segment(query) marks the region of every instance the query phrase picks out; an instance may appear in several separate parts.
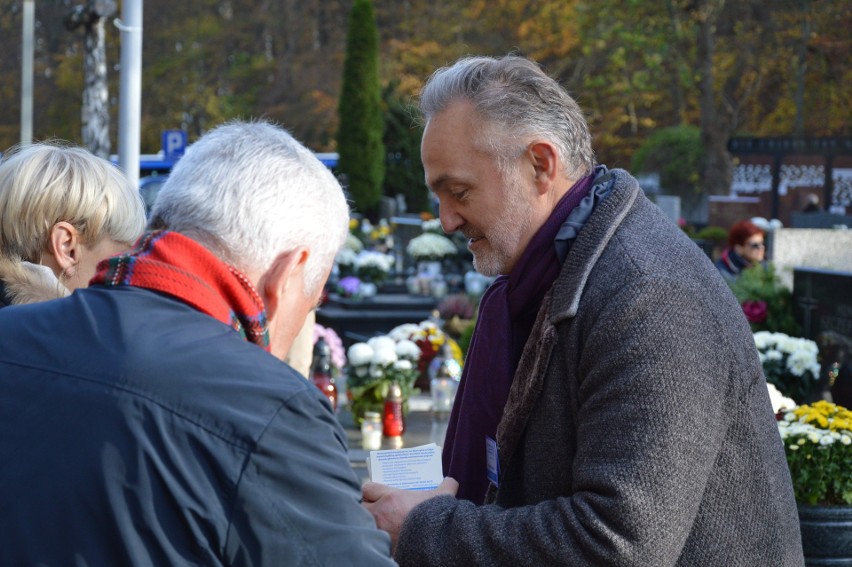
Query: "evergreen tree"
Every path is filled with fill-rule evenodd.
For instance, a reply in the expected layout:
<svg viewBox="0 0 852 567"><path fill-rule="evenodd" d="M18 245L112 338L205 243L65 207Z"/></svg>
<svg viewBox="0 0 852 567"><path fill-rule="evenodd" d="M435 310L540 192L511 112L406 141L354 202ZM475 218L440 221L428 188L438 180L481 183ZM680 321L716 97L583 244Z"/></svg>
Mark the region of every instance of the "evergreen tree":
<svg viewBox="0 0 852 567"><path fill-rule="evenodd" d="M384 192L388 195L402 194L405 198L408 213L416 213L429 210L430 204L424 181L424 172L420 157L420 145L423 129L417 122L418 110L411 104L405 101L396 91L397 83L393 81L385 90L383 98L386 109L385 120L384 143L388 155L384 185Z"/></svg>
<svg viewBox="0 0 852 567"><path fill-rule="evenodd" d="M381 93L378 64L378 36L373 7L370 0L355 0L350 16L341 92L338 109L340 119L338 136L339 172L344 175L348 191L357 209L364 213L375 212L382 194L382 187L385 170L385 149L382 141L384 128L381 107Z"/></svg>

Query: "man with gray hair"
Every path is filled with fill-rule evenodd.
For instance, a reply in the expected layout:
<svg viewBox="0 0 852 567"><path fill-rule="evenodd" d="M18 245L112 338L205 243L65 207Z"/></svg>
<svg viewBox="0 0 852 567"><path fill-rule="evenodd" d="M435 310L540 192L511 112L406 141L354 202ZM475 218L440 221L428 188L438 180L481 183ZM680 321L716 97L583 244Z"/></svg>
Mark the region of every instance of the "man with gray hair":
<svg viewBox="0 0 852 567"><path fill-rule="evenodd" d="M365 505L395 542L395 558L402 566L499 565L759 565L792 566L804 563L790 477L753 338L739 305L707 257L645 197L636 180L624 171L595 164L588 127L577 103L533 62L518 56L502 58L470 57L435 72L422 91L420 105L426 123L421 148L427 184L440 202L440 218L444 231L464 233L478 271L499 276L484 295L445 440L443 459L446 480L435 491L414 493L370 483L363 488Z"/></svg>
<svg viewBox="0 0 852 567"><path fill-rule="evenodd" d="M150 229L131 252L101 263L90 287L61 300L3 309L0 318L0 565L392 565L389 540L359 503L359 483L346 458L346 437L322 393L282 361L309 311L316 306L336 253L346 237L349 211L341 188L328 169L284 130L266 122L234 122L212 130L191 146L172 172L153 209Z"/></svg>

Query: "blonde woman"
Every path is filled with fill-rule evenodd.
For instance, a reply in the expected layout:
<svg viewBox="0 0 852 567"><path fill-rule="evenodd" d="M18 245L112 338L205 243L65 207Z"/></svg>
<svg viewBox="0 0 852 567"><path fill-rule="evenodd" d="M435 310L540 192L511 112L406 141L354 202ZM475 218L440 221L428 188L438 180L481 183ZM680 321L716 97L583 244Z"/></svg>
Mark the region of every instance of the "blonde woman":
<svg viewBox="0 0 852 567"><path fill-rule="evenodd" d="M0 308L13 304L31 303L64 296L78 288L87 286L99 261L128 249L143 232L145 223L144 205L137 191L131 187L122 172L109 162L93 155L84 149L43 143L13 148L0 162Z"/></svg>

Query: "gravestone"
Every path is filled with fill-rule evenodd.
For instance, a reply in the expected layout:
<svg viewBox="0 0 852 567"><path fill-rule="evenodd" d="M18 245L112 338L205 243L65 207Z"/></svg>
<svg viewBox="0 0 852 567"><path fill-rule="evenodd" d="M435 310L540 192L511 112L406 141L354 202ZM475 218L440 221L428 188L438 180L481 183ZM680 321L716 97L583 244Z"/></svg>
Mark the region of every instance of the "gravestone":
<svg viewBox="0 0 852 567"><path fill-rule="evenodd" d="M423 221L418 215L409 215L394 216L389 220L394 227L394 254L397 259L397 268L401 273L406 274L414 269L414 261L406 254L406 247L411 240L423 233L422 226Z"/></svg>
<svg viewBox="0 0 852 567"><path fill-rule="evenodd" d="M681 217L681 198L677 196L667 195L659 195L654 195L653 200L656 204L673 223L677 224Z"/></svg>
<svg viewBox="0 0 852 567"><path fill-rule="evenodd" d="M820 351L820 386L822 390L830 392L834 402L845 407L852 407L852 272L844 272L806 268L795 268L793 278L793 290L794 310L797 320L803 328L804 337L816 341ZM832 371L836 375L830 378Z"/></svg>

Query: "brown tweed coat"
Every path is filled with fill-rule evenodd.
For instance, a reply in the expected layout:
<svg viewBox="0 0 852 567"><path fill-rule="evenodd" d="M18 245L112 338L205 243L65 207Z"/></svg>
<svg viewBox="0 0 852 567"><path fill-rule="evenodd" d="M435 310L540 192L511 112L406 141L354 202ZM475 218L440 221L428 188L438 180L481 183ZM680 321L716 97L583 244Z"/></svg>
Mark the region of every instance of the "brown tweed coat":
<svg viewBox="0 0 852 567"><path fill-rule="evenodd" d="M644 196L636 181L624 171L614 170L616 184L611 194L598 205L579 234L541 310L517 370L498 433L501 478L498 489L491 487L484 507L445 496L426 501L411 512L403 525L395 557L401 565L422 566L476 565L799 566L803 561L796 509L789 474L750 329L737 302L708 258Z"/></svg>

